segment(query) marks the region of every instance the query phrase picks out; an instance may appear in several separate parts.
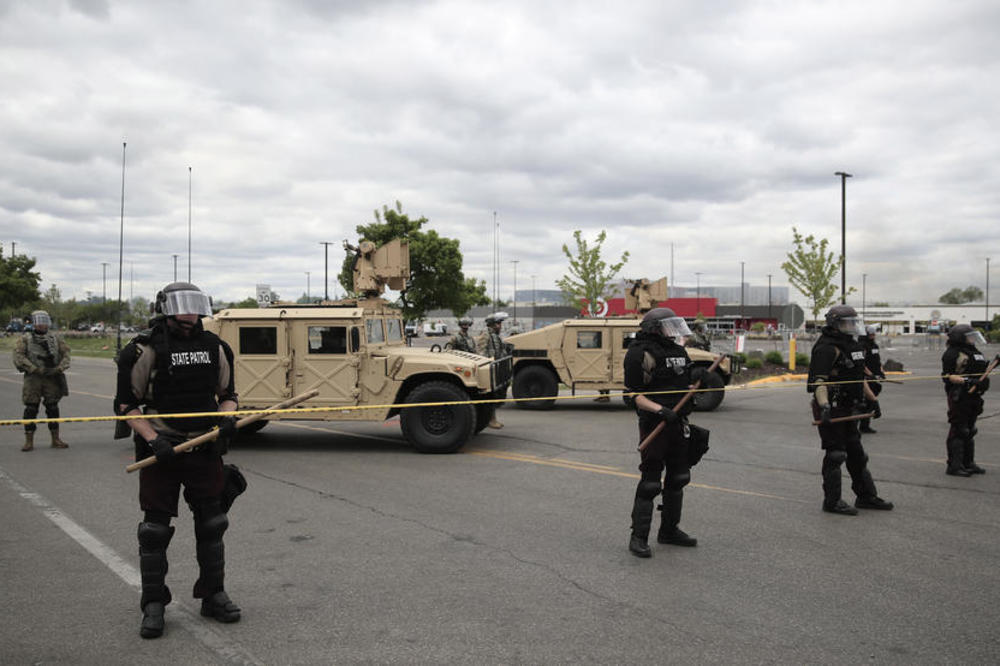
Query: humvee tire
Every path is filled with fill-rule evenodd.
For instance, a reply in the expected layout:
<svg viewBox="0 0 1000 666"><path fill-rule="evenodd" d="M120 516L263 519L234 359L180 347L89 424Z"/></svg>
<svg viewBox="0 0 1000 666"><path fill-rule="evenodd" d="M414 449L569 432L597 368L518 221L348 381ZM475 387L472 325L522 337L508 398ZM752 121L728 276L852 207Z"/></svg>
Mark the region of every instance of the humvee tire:
<svg viewBox="0 0 1000 666"><path fill-rule="evenodd" d="M474 434L477 434L487 427L494 410L498 403L478 403L474 405L476 414L476 425L474 429Z"/></svg>
<svg viewBox="0 0 1000 666"><path fill-rule="evenodd" d="M522 369L515 374L513 382L512 395L516 399L543 397L555 397L558 393L558 377L548 368L538 365L531 365ZM514 403L521 409L541 410L549 410L553 408L556 400L521 400Z"/></svg>
<svg viewBox="0 0 1000 666"><path fill-rule="evenodd" d="M426 407L408 407L401 410L400 419L401 429L406 439L421 453L454 453L472 435L477 422L476 410L472 404L438 405ZM460 388L444 381L428 381L417 386L409 392L404 401L408 403L435 402L455 402L469 400L468 394Z"/></svg>
<svg viewBox="0 0 1000 666"><path fill-rule="evenodd" d="M706 372L706 368L695 368L692 375L692 380L701 379L700 389L716 389L711 391L700 391L695 393L692 397L693 407L694 411L701 411L703 412L715 410L723 400L725 393L724 389L725 385L724 380L715 372Z"/></svg>

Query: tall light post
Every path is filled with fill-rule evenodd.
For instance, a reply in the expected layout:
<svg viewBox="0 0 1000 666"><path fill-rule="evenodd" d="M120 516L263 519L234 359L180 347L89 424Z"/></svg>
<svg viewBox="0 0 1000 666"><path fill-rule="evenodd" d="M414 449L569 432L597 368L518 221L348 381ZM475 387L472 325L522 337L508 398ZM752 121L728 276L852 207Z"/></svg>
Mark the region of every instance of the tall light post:
<svg viewBox="0 0 1000 666"><path fill-rule="evenodd" d="M841 177L842 185L842 241L841 264L841 304L846 304L846 179L853 176L848 173L839 171L834 174Z"/></svg>
<svg viewBox="0 0 1000 666"><path fill-rule="evenodd" d="M189 208L188 231L188 282L191 283L191 262L192 214L192 167L189 165Z"/></svg>
<svg viewBox="0 0 1000 666"><path fill-rule="evenodd" d="M328 281L328 251L329 245L334 244L331 242L319 242L319 244L323 245L325 249L324 250L325 257L324 266L325 264L324 273L324 300L329 301Z"/></svg>
<svg viewBox="0 0 1000 666"><path fill-rule="evenodd" d="M311 272L307 271L305 273L307 277L307 303L311 303L310 279L310 273Z"/></svg>
<svg viewBox="0 0 1000 666"><path fill-rule="evenodd" d="M517 265L520 260L512 260L509 262L513 264L513 284L512 313L513 321L516 325L517 319L517 309L516 300L517 296L516 292L517 286Z"/></svg>
<svg viewBox="0 0 1000 666"><path fill-rule="evenodd" d="M771 306L772 305L771 288L772 274L768 274L768 317L769 321L772 317L772 313Z"/></svg>
<svg viewBox="0 0 1000 666"><path fill-rule="evenodd" d="M102 268L102 306L106 301L106 269L109 264L106 262L101 262Z"/></svg>
<svg viewBox="0 0 1000 666"><path fill-rule="evenodd" d="M696 272L696 316L701 314L700 305L700 278L701 272Z"/></svg>
<svg viewBox="0 0 1000 666"><path fill-rule="evenodd" d="M12 241L11 244L11 257L15 256L16 254L16 241Z"/></svg>
<svg viewBox="0 0 1000 666"><path fill-rule="evenodd" d="M985 301L985 308L986 320L988 326L990 321L989 312L989 277L990 279L989 269L990 257L986 257L986 278Z"/></svg>
<svg viewBox="0 0 1000 666"><path fill-rule="evenodd" d="M862 320L866 319L865 318L866 302L866 282L867 274L863 272L862 303Z"/></svg>
<svg viewBox="0 0 1000 666"><path fill-rule="evenodd" d="M173 262L173 281L177 283L177 264L178 254L172 254Z"/></svg>
<svg viewBox="0 0 1000 666"><path fill-rule="evenodd" d="M745 293L744 268L745 262L741 260L741 282L740 287L741 291L740 298L740 310L741 328L744 322L745 316L744 310L745 304L745 299L744 295Z"/></svg>

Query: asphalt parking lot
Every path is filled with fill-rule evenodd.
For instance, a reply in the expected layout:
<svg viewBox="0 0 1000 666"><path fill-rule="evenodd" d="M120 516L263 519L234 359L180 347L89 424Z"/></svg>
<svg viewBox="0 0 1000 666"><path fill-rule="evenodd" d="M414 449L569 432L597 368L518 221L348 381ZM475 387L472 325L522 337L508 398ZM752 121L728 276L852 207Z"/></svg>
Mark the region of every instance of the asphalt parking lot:
<svg viewBox="0 0 1000 666"><path fill-rule="evenodd" d="M685 497L683 528L700 539L697 549L655 546L653 559L640 560L627 553L629 516L637 475L635 416L617 398L603 405L586 396L543 413L501 408L502 431L485 430L455 456L416 455L403 441L397 424L273 423L227 456L245 471L251 486L232 509L227 537L227 589L244 610L242 623L222 626L200 618L189 590L197 576L190 513L183 507L169 554L173 596L165 637L147 642L138 637L137 478L122 471L133 455L130 440L113 441L109 423L67 424L62 433L72 448L62 451L43 446L22 454L20 428L0 427L0 561L4 574L0 589L0 660L4 663L616 663L641 661L718 663L995 663L1000 649L997 590L1000 579L1000 455L998 448L1000 394L988 394L977 442L983 477L957 478L944 475L945 398L938 379L940 351L922 346L882 347L884 357L900 359L911 374L884 389L878 433L864 439L880 495L896 503L896 510L845 517L821 513L820 452L801 383L730 389L720 409L692 419L712 431L710 449ZM113 389L113 366L109 361L81 358L74 361L64 416L107 415ZM6 418L20 417L20 378L5 358L0 361L0 389Z"/></svg>

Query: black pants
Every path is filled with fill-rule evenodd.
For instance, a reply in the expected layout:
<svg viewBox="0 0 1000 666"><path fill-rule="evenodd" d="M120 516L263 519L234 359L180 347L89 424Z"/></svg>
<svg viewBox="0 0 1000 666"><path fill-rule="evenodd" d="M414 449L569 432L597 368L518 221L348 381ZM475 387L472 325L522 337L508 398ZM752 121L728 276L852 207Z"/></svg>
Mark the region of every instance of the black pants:
<svg viewBox="0 0 1000 666"><path fill-rule="evenodd" d="M690 469L688 453L688 441L684 436L684 424L679 422L665 427L641 454L639 469L641 477L636 492L632 517L632 529L634 534L647 539L651 525L654 499L661 491L661 478L663 502L662 512L663 530L668 531L679 524L683 502L683 488L690 482ZM640 441L644 440L654 429L658 422L642 419L639 424Z"/></svg>
<svg viewBox="0 0 1000 666"><path fill-rule="evenodd" d="M946 446L949 468L966 467L975 462L975 445L974 436L975 426L978 416L983 412L984 400L978 393L968 394L968 388L962 385L947 390L947 399L949 430Z"/></svg>
<svg viewBox="0 0 1000 666"><path fill-rule="evenodd" d="M831 506L841 499L841 465L845 463L852 481L852 489L857 497L876 497L877 493L875 485L867 466L868 457L862 445L857 420L818 426L822 447L825 452L822 467L824 502ZM835 418L851 415L852 409L844 407L833 407L830 417ZM820 413L818 406L814 400L813 405L813 414L818 420Z"/></svg>

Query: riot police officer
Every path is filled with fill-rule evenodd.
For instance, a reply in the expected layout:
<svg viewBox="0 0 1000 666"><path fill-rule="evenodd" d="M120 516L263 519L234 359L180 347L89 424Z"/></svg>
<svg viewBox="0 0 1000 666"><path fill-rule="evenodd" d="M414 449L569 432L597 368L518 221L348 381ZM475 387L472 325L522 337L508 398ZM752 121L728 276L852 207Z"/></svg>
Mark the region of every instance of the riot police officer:
<svg viewBox="0 0 1000 666"><path fill-rule="evenodd" d="M693 406L689 400L677 414L672 409L691 385L691 361L682 343L690 331L684 319L668 308L660 307L648 311L641 321L640 330L630 344L624 359L624 383L626 392L639 394L634 397L634 405L638 415L640 441L644 440L662 420L666 425L653 441L642 451L639 468L641 475L634 498L629 551L638 557L651 557L651 551L647 542L652 520L654 499L662 492L661 523L657 536L657 543L692 547L698 542L679 528L683 499L683 489L690 481L689 439L690 430L686 419Z"/></svg>
<svg viewBox="0 0 1000 666"><path fill-rule="evenodd" d="M164 607L172 600L165 579L168 568L167 549L174 532L170 519L177 516L180 487L184 485L184 498L193 513L199 577L194 586L194 597L202 600L201 615L223 622L238 622L241 612L224 591L224 554L223 535L229 523L222 499L224 480L222 457L226 441L235 434L235 417L198 416L185 418L129 419L128 423L135 433L136 460L155 455L158 463L140 470L139 499L144 516L138 527L142 590L140 604L143 615L140 632L143 638L158 638L164 631ZM184 282L171 283L157 294L154 308L157 315L151 330L142 332L120 352L115 404L120 415L216 412L236 410L237 404L233 375L233 353L227 344L201 326L200 316L212 316L209 300L195 285ZM210 430L219 424L220 436L217 441L177 455L173 446Z"/></svg>
<svg viewBox="0 0 1000 666"><path fill-rule="evenodd" d="M947 347L942 357L942 373L947 399L949 430L946 446L947 450L947 461L946 474L955 476L968 477L974 474L984 474L985 470L975 463L975 436L977 429L975 425L978 415L982 413L984 402L982 396L989 387L989 377L979 378L986 371L988 364L983 354L976 348L976 344L986 344L982 334L967 324L958 324L950 329L947 336Z"/></svg>
<svg viewBox="0 0 1000 666"><path fill-rule="evenodd" d="M464 351L472 353L477 353L476 342L469 333L469 329L473 323L473 318L465 316L458 319L459 331L452 337L449 343L451 349L458 351Z"/></svg>
<svg viewBox="0 0 1000 666"><path fill-rule="evenodd" d="M58 405L60 399L68 394L68 387L64 373L70 367L70 347L50 329L51 319L45 310L36 310L31 315L31 330L25 333L17 340L13 353L13 361L15 368L24 374L22 401L25 406L23 419L35 419L39 411L39 401L44 404L47 418L56 419L60 416ZM48 423L52 447L60 449L68 448L68 444L59 437L59 423ZM21 450L26 452L34 449L34 434L38 425L31 423L24 426L25 440Z"/></svg>
<svg viewBox="0 0 1000 666"><path fill-rule="evenodd" d="M820 421L818 428L822 446L825 452L822 465L824 500L822 507L824 511L845 515L857 515L857 508L892 510L893 504L879 497L871 474L867 468L868 457L863 448L856 421L830 422L835 418L850 416L864 406L866 398L874 400L874 395L867 391L864 379L865 353L858 339L864 332L863 322L852 306L836 305L827 312L820 337L813 346L808 375L807 391L813 394L812 406L814 417ZM857 498L853 508L841 499L841 465L845 463L852 480L852 488Z"/></svg>
<svg viewBox="0 0 1000 666"><path fill-rule="evenodd" d="M476 341L478 352L484 356L496 359L510 355L510 344L502 342L500 335L502 323L508 316L505 312L497 312L485 317L486 329ZM503 425L496 416L496 405L494 402L488 426L493 429L502 429ZM506 398L506 388L501 395L495 393L494 398Z"/></svg>
<svg viewBox="0 0 1000 666"><path fill-rule="evenodd" d="M866 401L865 412L874 412L874 418L878 419L882 417L881 407L877 397L881 394L882 386L878 380L886 378L882 366L879 346L876 341L877 328L872 325L865 325L865 335L861 340L865 355L865 371L866 383L876 399ZM870 424L871 419L865 418L860 421L860 433L873 434L877 432Z"/></svg>

